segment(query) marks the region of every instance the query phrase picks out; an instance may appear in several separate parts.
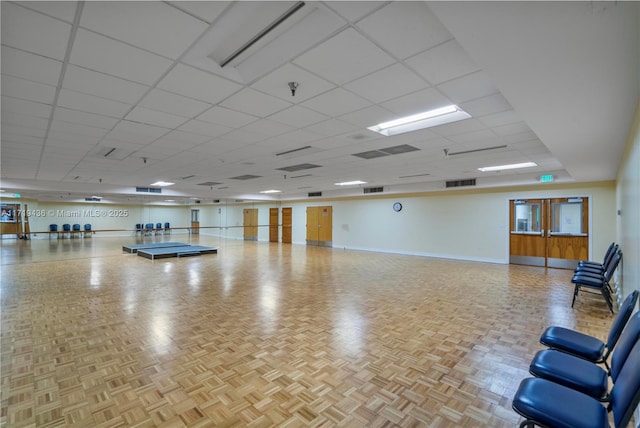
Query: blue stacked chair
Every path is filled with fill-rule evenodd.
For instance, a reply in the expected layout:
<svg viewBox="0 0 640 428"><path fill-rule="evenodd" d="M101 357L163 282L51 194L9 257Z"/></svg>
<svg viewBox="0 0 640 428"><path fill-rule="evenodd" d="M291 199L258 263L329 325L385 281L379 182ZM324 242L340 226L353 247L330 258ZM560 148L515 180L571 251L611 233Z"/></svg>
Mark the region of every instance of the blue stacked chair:
<svg viewBox="0 0 640 428"><path fill-rule="evenodd" d="M84 236L86 237L88 234L90 237L92 230L91 224L84 224Z"/></svg>
<svg viewBox="0 0 640 428"><path fill-rule="evenodd" d="M71 237L71 225L69 224L63 224L63 230L62 228L63 234L63 238L65 234Z"/></svg>
<svg viewBox="0 0 640 428"><path fill-rule="evenodd" d="M617 267L622 259L622 251L618 249L602 271L595 269L584 268L576 271L571 281L575 285L572 303L573 308L577 295L582 288L588 288L598 290L602 296L610 310L613 314L613 291L610 282Z"/></svg>
<svg viewBox="0 0 640 428"><path fill-rule="evenodd" d="M606 408L598 399L544 378L527 378L521 382L512 402L512 408L526 419L520 424L521 428L538 426L543 427L584 428L606 428L610 427L608 412L612 411L614 426L620 428L627 427L631 420L635 409L640 402L640 341L636 341L620 369L611 391L609 404Z"/></svg>
<svg viewBox="0 0 640 428"><path fill-rule="evenodd" d="M49 227L49 239L51 239L51 237L55 232L57 239L59 236L58 225L56 224L50 224Z"/></svg>
<svg viewBox="0 0 640 428"><path fill-rule="evenodd" d="M540 338L540 343L550 348L572 354L594 363L604 363L608 369L607 362L608 356L613 350L623 330L631 316L638 297L637 293L631 293L624 301L612 325L608 335L606 343L596 338L574 330L558 326L551 326L544 331Z"/></svg>
<svg viewBox="0 0 640 428"><path fill-rule="evenodd" d="M155 232L156 235L158 235L162 233L163 232L163 228L162 223L156 223Z"/></svg>
<svg viewBox="0 0 640 428"><path fill-rule="evenodd" d="M74 224L72 228L72 236L74 236L77 234L79 237L80 235L81 229L81 225L79 224Z"/></svg>
<svg viewBox="0 0 640 428"><path fill-rule="evenodd" d="M625 327L612 354L611 361L611 368L608 372L598 365L576 356L553 349L539 351L531 362L529 371L532 375L550 380L586 394L601 401L609 401L611 396L608 392L609 376L614 384L617 380L619 373L633 346L640 337L640 312L636 312ZM634 305L638 298L638 290L628 296L625 302L632 301Z"/></svg>
<svg viewBox="0 0 640 428"><path fill-rule="evenodd" d="M170 224L169 222L165 222L164 225L164 234L171 234L171 229Z"/></svg>

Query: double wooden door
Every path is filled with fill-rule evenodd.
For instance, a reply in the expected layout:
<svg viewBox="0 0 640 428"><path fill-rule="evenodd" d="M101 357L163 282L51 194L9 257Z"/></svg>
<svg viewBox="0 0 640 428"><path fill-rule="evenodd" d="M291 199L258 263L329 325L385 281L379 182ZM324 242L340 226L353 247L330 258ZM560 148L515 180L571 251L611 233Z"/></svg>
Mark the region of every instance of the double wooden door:
<svg viewBox="0 0 640 428"><path fill-rule="evenodd" d="M589 259L589 224L588 197L576 197L574 198L523 199L510 200L510 226L509 255L510 263L559 268L573 269L580 260Z"/></svg>
<svg viewBox="0 0 640 428"><path fill-rule="evenodd" d="M307 212L306 239L307 245L327 246L332 247L332 206L320 206L318 207L307 207Z"/></svg>

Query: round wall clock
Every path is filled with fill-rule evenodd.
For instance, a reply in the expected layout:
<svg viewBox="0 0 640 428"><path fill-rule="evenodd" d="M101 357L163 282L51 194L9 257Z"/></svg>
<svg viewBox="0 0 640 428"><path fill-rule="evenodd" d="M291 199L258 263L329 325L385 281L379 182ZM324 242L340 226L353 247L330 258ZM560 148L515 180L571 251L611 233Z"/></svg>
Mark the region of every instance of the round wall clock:
<svg viewBox="0 0 640 428"><path fill-rule="evenodd" d="M393 205L393 207L394 211L398 212L402 210L402 204L399 202L395 202Z"/></svg>

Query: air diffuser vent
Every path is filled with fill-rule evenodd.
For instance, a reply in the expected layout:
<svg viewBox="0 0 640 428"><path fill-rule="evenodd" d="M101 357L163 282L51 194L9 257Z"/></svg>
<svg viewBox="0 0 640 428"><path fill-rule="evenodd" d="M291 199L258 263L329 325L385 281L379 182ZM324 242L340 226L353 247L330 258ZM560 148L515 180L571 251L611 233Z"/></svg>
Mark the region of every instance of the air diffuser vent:
<svg viewBox="0 0 640 428"><path fill-rule="evenodd" d="M364 188L364 194L377 193L383 192L385 188L381 187L367 187L369 188Z"/></svg>
<svg viewBox="0 0 640 428"><path fill-rule="evenodd" d="M475 178L473 179L466 179L456 180L446 181L446 188L457 187L471 186L475 186L476 184L476 180Z"/></svg>
<svg viewBox="0 0 640 428"><path fill-rule="evenodd" d="M162 193L162 189L161 188L143 187L136 187L136 192L143 193Z"/></svg>
<svg viewBox="0 0 640 428"><path fill-rule="evenodd" d="M318 197L322 196L322 192L309 192L308 195L308 197Z"/></svg>

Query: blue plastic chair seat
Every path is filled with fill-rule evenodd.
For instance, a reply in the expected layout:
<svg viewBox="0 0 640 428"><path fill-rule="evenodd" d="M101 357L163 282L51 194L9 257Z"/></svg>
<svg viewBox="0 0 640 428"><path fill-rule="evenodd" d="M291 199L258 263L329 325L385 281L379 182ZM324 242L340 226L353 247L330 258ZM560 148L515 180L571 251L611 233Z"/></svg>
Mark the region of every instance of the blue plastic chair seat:
<svg viewBox="0 0 640 428"><path fill-rule="evenodd" d="M543 378L570 388L584 393L596 399L606 399L608 396L608 375L606 371L599 366L589 361L552 349L540 350L534 357L530 365L530 373L537 377Z"/></svg>
<svg viewBox="0 0 640 428"><path fill-rule="evenodd" d="M605 351L605 344L600 340L596 338L577 331L558 326L551 326L545 330L540 339L540 341L543 345L569 353L591 361L598 361L602 358Z"/></svg>
<svg viewBox="0 0 640 428"><path fill-rule="evenodd" d="M549 427L562 428L600 428L609 426L607 409L597 400L589 396L548 380L539 378L528 378L522 381L514 397L512 404L513 409L524 417Z"/></svg>

